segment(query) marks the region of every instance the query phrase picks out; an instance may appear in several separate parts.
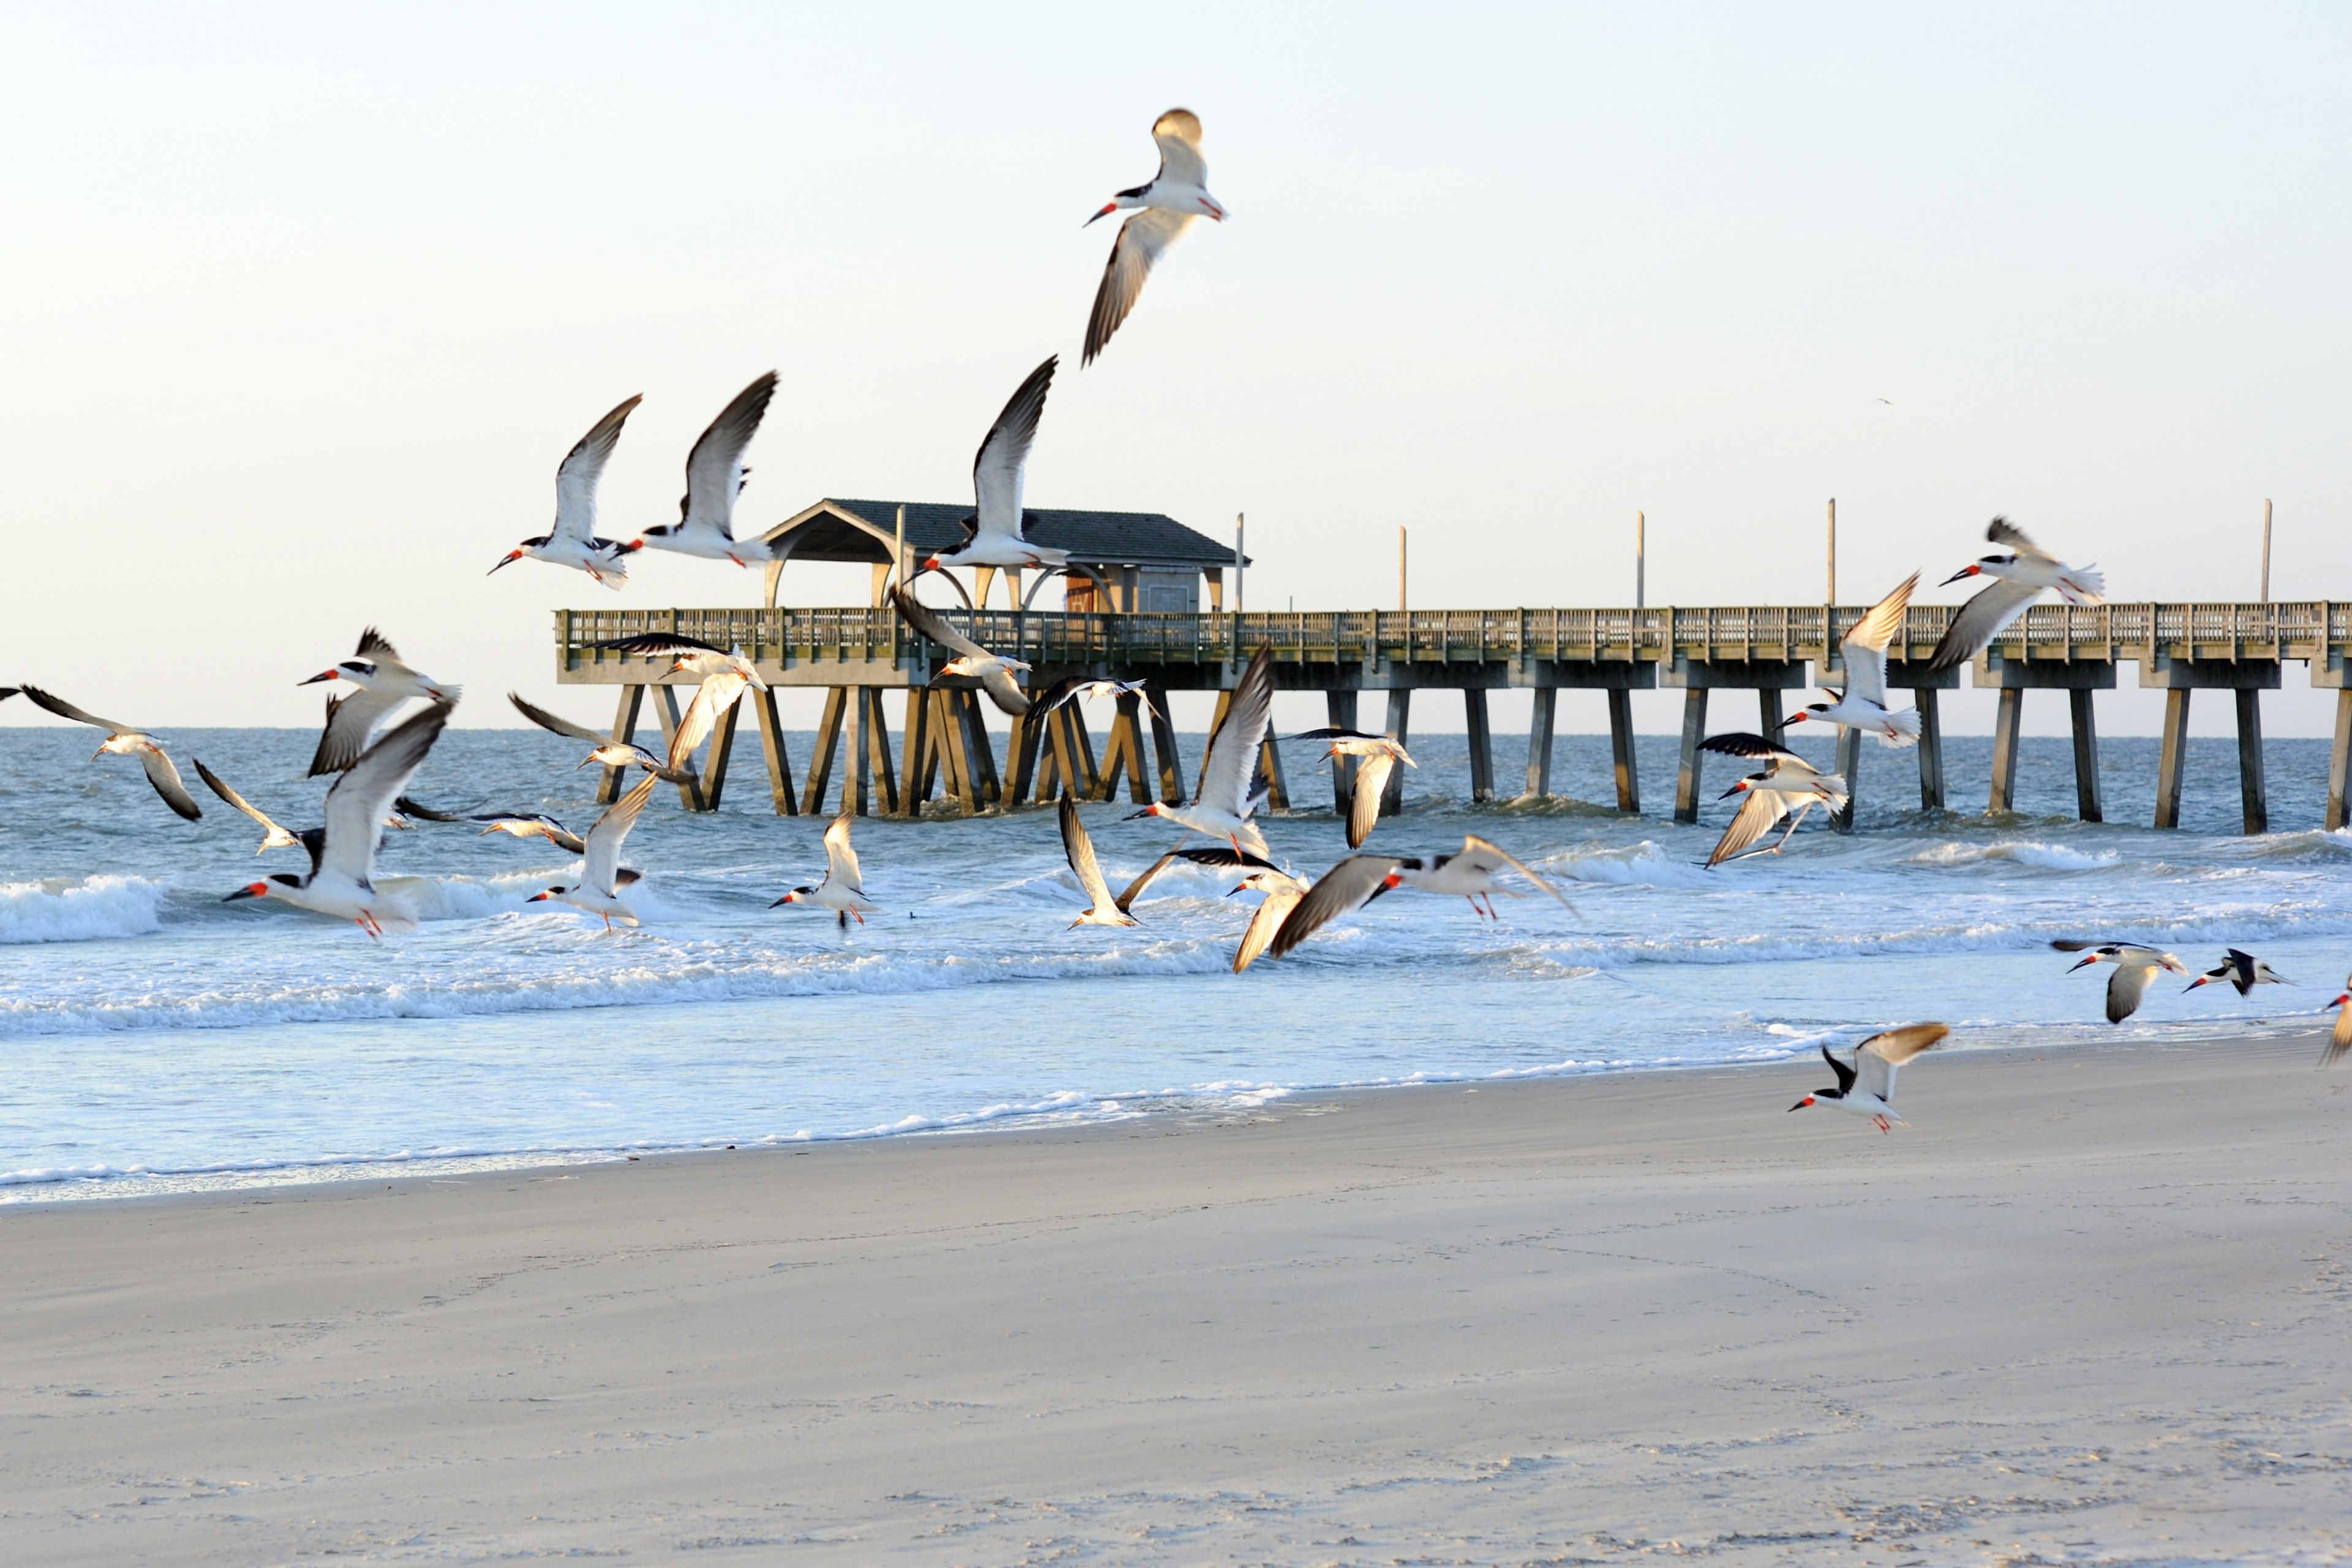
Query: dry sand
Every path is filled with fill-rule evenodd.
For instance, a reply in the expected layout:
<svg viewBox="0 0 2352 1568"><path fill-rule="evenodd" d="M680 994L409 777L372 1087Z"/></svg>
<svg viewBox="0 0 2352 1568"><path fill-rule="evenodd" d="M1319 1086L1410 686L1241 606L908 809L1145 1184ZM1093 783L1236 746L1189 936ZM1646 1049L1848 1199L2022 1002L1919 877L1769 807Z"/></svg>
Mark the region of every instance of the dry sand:
<svg viewBox="0 0 2352 1568"><path fill-rule="evenodd" d="M0 1424L6 1433L0 1560L11 1563L431 1562L605 1554L694 1562L1558 1563L1691 1551L1725 1562L2334 1561L2352 1530L2352 1072L2315 1072L2316 1041L1931 1055L1903 1075L1908 1131L1786 1106L1824 1076L1818 1064L1294 1098L1249 1115L690 1157L592 1169L19 1208L0 1213Z"/></svg>

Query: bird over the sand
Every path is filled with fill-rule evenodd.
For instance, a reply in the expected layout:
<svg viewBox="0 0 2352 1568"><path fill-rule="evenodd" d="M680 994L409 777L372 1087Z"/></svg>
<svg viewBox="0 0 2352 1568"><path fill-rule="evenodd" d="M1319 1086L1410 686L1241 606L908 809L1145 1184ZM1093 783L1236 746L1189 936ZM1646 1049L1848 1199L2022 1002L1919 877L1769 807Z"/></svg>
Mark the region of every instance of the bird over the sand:
<svg viewBox="0 0 2352 1568"><path fill-rule="evenodd" d="M747 567L756 563L764 565L774 557L772 546L761 540L739 541L733 533L732 513L749 471L742 456L761 424L778 381L774 371L762 374L735 396L699 437L687 459L687 491L680 503L680 521L646 528L632 546L730 562Z"/></svg>
<svg viewBox="0 0 2352 1568"><path fill-rule="evenodd" d="M412 700L454 703L463 695L460 686L440 682L406 665L392 644L375 627L364 628L353 656L297 684L301 685L341 681L358 689L347 696L329 698L321 733L308 773L315 777L344 770L368 747L385 719L404 703Z"/></svg>
<svg viewBox="0 0 2352 1568"><path fill-rule="evenodd" d="M1151 132L1162 157L1160 171L1148 184L1118 192L1087 221L1087 225L1123 208L1142 208L1122 225L1109 256L1090 312L1081 365L1096 359L1133 308L1152 266L1200 216L1222 222L1227 212L1206 190L1201 121L1192 111L1179 108L1168 110L1156 121Z"/></svg>
<svg viewBox="0 0 2352 1568"><path fill-rule="evenodd" d="M642 400L641 395L630 397L603 416L572 448L559 468L556 482L558 506L554 522L549 533L525 539L490 568L492 574L519 560L531 558L582 571L597 582L618 592L625 584L628 560L641 545L596 536L596 496L601 477L629 415Z"/></svg>
<svg viewBox="0 0 2352 1568"><path fill-rule="evenodd" d="M1025 466L1058 360L1051 356L1029 374L1004 406L976 453L973 467L975 513L962 522L967 537L955 545L931 552L922 563L922 570L934 571L961 566L1011 568L1059 567L1067 563L1067 551L1032 543L1025 537L1026 516L1023 504Z"/></svg>
<svg viewBox="0 0 2352 1568"><path fill-rule="evenodd" d="M2084 952L2084 956L2066 973L2105 962L2116 965L2106 988L2105 1016L2110 1023L2121 1023L2137 1009L2154 975L2161 970L2187 975L2188 968L2177 956L2150 947L2128 943L2095 944L2084 941L2061 940L2052 942L2053 948L2063 952Z"/></svg>
<svg viewBox="0 0 2352 1568"><path fill-rule="evenodd" d="M583 847L583 871L577 882L553 884L526 901L557 900L600 916L608 931L615 920L629 925L638 925L640 917L623 895L642 879L641 872L620 866L621 847L636 822L658 780L648 775L606 809L585 837Z"/></svg>
<svg viewBox="0 0 2352 1568"><path fill-rule="evenodd" d="M40 688L27 685L19 689L28 700L58 717L109 731L108 737L91 755L91 761L103 754L133 755L139 759L149 783L166 805L179 816L193 822L203 815L169 755L153 737L142 730L97 717Z"/></svg>
<svg viewBox="0 0 2352 1568"><path fill-rule="evenodd" d="M837 926L845 929L853 917L863 926L866 915L879 909L863 895L861 868L850 838L855 816L846 813L835 817L824 831L823 841L827 859L827 871L820 885L795 887L772 903L771 908L797 903L810 903L835 911Z"/></svg>
<svg viewBox="0 0 2352 1568"><path fill-rule="evenodd" d="M1905 1063L1949 1037L1949 1027L1938 1022L1908 1026L1874 1035L1858 1046L1851 1068L1838 1059L1825 1043L1820 1050L1837 1079L1835 1087L1813 1090L1790 1108L1790 1111L1822 1105L1870 1119L1883 1134L1895 1123L1908 1125L1890 1103L1896 1074Z"/></svg>
<svg viewBox="0 0 2352 1568"><path fill-rule="evenodd" d="M1928 670L1950 669L1977 657L2046 589L2055 589L2068 605L2095 605L2104 603L2104 578L2094 567L2071 567L2042 550L2004 517L1995 517L1988 526L1987 540L2007 550L1984 556L1945 579L1945 585L1979 575L1996 579L1960 606L1927 662Z"/></svg>
<svg viewBox="0 0 2352 1568"><path fill-rule="evenodd" d="M1843 809L1848 798L1847 785L1840 774L1821 773L1802 757L1760 735L1748 732L1731 732L1707 738L1700 744L1703 750L1766 763L1764 770L1736 781L1719 798L1740 795L1746 797L1706 861L1708 868L1750 855L1777 854L1815 805L1825 805L1832 813ZM1774 844L1763 849L1750 849L1754 843L1786 817L1790 826Z"/></svg>
<svg viewBox="0 0 2352 1568"><path fill-rule="evenodd" d="M1887 704L1886 651L1890 642L1903 626L1909 599L1918 581L1916 571L1873 607L1848 633L1840 645L1846 682L1833 702L1815 702L1791 715L1787 723L1820 722L1875 734L1885 747L1897 748L1915 745L1920 733L1916 710L1893 710Z"/></svg>

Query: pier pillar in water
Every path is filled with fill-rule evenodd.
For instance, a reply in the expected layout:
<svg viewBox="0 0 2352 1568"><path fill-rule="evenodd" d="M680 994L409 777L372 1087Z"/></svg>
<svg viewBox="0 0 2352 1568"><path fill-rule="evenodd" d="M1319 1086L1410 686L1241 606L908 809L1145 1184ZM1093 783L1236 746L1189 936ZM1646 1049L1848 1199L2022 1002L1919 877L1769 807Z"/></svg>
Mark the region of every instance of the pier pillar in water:
<svg viewBox="0 0 2352 1568"><path fill-rule="evenodd" d="M1335 815L1345 821L1351 810L1358 759L1339 753L1329 758ZM1353 730L1358 728L1359 694L1353 690L1331 690L1326 692L1327 723L1329 728Z"/></svg>
<svg viewBox="0 0 2352 1568"><path fill-rule="evenodd" d="M1550 777L1558 689L1538 687L1533 693L1525 785L1526 796L1540 798L1550 795Z"/></svg>
<svg viewBox="0 0 2352 1568"><path fill-rule="evenodd" d="M2159 755L2154 824L2158 828L2178 828L2185 768L2190 693L2197 689L2229 689L2235 695L2243 832L2253 834L2266 831L2267 809L2259 710L2259 691L2279 689L2284 663L2275 657L2221 658L2180 658L2159 655L2141 661L2140 685L2166 690L2166 713ZM2315 681L2325 673L2315 666Z"/></svg>
<svg viewBox="0 0 2352 1568"><path fill-rule="evenodd" d="M2104 816L2093 691L2085 687L2069 690L2070 713L2079 819L2087 823L2102 823Z"/></svg>
<svg viewBox="0 0 2352 1568"><path fill-rule="evenodd" d="M1495 795L1486 689L1480 687L1470 687L1464 689L1472 797L1474 803L1493 801Z"/></svg>
<svg viewBox="0 0 2352 1568"><path fill-rule="evenodd" d="M1412 689L1405 688L1394 688L1388 691L1386 733L1409 750L1407 736ZM1391 769L1383 791L1380 815L1384 817L1393 816L1400 812L1404 769L1399 766Z"/></svg>
<svg viewBox="0 0 2352 1568"><path fill-rule="evenodd" d="M1607 698L1618 808L1622 813L1637 816L1640 812L1636 749L1629 688L1619 686L1608 688Z"/></svg>

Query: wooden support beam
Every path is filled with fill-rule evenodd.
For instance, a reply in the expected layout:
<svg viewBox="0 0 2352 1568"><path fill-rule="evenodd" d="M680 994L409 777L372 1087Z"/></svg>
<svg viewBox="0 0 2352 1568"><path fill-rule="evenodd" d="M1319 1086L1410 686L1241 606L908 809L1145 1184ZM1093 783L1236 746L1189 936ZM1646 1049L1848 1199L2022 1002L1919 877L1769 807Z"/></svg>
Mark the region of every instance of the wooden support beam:
<svg viewBox="0 0 2352 1568"><path fill-rule="evenodd" d="M1946 808L1946 784L1938 692L1935 688L1920 688L1912 692L1922 730L1918 742L1921 810L1940 812Z"/></svg>
<svg viewBox="0 0 2352 1568"><path fill-rule="evenodd" d="M656 714L660 725L666 753L674 739L682 717L676 687L665 684L656 687ZM679 759L677 771L681 776L677 784L682 808L690 811L704 811L699 780L692 757Z"/></svg>
<svg viewBox="0 0 2352 1568"><path fill-rule="evenodd" d="M814 742L812 754L802 799L802 815L815 816L824 812L834 760L839 743L847 698L847 688L829 689Z"/></svg>
<svg viewBox="0 0 2352 1568"><path fill-rule="evenodd" d="M1116 700L1116 715L1101 782L1101 798L1108 800L1115 795L1118 779L1125 773L1131 804L1149 804L1153 798L1151 775L1144 758L1140 698L1136 693L1121 693Z"/></svg>
<svg viewBox="0 0 2352 1568"><path fill-rule="evenodd" d="M1156 680L1146 684L1145 696L1150 705L1150 723L1158 768L1159 799L1167 804L1181 804L1186 796L1181 756L1166 687Z"/></svg>
<svg viewBox="0 0 2352 1568"><path fill-rule="evenodd" d="M908 819L919 818L932 792L935 769L930 752L929 693L921 687L909 687L906 694L899 768L898 815Z"/></svg>
<svg viewBox="0 0 2352 1568"><path fill-rule="evenodd" d="M1495 798L1487 695L1485 688L1465 688L1464 693L1473 803L1490 801Z"/></svg>
<svg viewBox="0 0 2352 1568"><path fill-rule="evenodd" d="M1412 690L1408 688L1391 688L1388 693L1385 733L1409 750L1408 731ZM1400 812L1404 769L1400 766L1391 769L1383 790L1380 814L1383 817L1395 816Z"/></svg>
<svg viewBox="0 0 2352 1568"><path fill-rule="evenodd" d="M1351 811L1358 759L1350 755L1334 754L1329 760L1335 814L1344 822ZM1326 691L1327 723L1329 728L1356 730L1359 704L1357 691Z"/></svg>
<svg viewBox="0 0 2352 1568"><path fill-rule="evenodd" d="M1677 823L1695 824L1698 818L1703 752L1699 746L1706 737L1709 688L1695 685L1686 689L1674 817Z"/></svg>
<svg viewBox="0 0 2352 1568"><path fill-rule="evenodd" d="M1558 690L1554 688L1537 688L1533 693L1525 785L1525 795L1536 798L1548 797L1551 792L1551 771Z"/></svg>
<svg viewBox="0 0 2352 1568"><path fill-rule="evenodd" d="M1839 731L1835 752L1836 770L1846 782L1847 802L1843 807L1831 814L1830 825L1832 831L1842 833L1852 832L1859 796L1859 768L1862 753L1863 734L1858 729L1843 728Z"/></svg>
<svg viewBox="0 0 2352 1568"><path fill-rule="evenodd" d="M2015 811L2014 797L2016 773L2021 742L2022 687L2002 687L1998 693L1988 809L1988 814L2004 814Z"/></svg>
<svg viewBox="0 0 2352 1568"><path fill-rule="evenodd" d="M1630 689L1612 686L1606 690L1618 809L1623 814L1639 815L1640 809L1637 755Z"/></svg>
<svg viewBox="0 0 2352 1568"><path fill-rule="evenodd" d="M865 728L870 773L878 811L885 816L898 816L898 790L890 751L883 689L879 688L861 688L866 709Z"/></svg>
<svg viewBox="0 0 2352 1568"><path fill-rule="evenodd" d="M2178 686L2166 690L2166 709L2160 743L2153 826L2161 829L2177 828L2185 766L2187 732L2191 689Z"/></svg>
<svg viewBox="0 0 2352 1568"><path fill-rule="evenodd" d="M763 760L770 784L773 812L782 817L799 815L788 751L773 689L748 689L740 700L751 703L761 742Z"/></svg>
<svg viewBox="0 0 2352 1568"><path fill-rule="evenodd" d="M2240 688L2234 691L2242 799L2242 832L2251 836L2268 832L2268 825L2263 756L2258 689Z"/></svg>
<svg viewBox="0 0 2352 1568"><path fill-rule="evenodd" d="M625 684L621 687L611 739L621 743L633 743L646 689L643 684ZM618 799L626 768L605 768L595 796L598 804L610 805Z"/></svg>
<svg viewBox="0 0 2352 1568"><path fill-rule="evenodd" d="M2068 691L2079 820L2096 824L2104 821L2102 791L2092 689L2076 687Z"/></svg>
<svg viewBox="0 0 2352 1568"><path fill-rule="evenodd" d="M2339 690L2330 754L2327 791L2323 826L2331 832L2347 826L2347 787L2352 785L2352 686Z"/></svg>
<svg viewBox="0 0 2352 1568"><path fill-rule="evenodd" d="M718 721L710 739L707 762L700 781L704 810L716 812L719 807L737 728L744 704L743 699L760 695L755 689L748 688Z"/></svg>

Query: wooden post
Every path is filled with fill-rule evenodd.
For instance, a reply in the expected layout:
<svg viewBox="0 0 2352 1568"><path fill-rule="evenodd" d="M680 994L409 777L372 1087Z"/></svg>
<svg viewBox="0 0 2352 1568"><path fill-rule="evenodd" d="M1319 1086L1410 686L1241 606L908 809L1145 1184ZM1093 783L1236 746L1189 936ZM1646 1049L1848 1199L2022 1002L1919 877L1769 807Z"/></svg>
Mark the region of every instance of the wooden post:
<svg viewBox="0 0 2352 1568"><path fill-rule="evenodd" d="M1177 737L1166 688L1156 680L1146 683L1145 696L1150 706L1150 722L1158 769L1159 797L1163 803L1177 804L1185 800L1185 788Z"/></svg>
<svg viewBox="0 0 2352 1568"><path fill-rule="evenodd" d="M869 769L866 759L866 694L865 687L849 688L843 732L843 779L841 799L842 811L860 817L869 815Z"/></svg>
<svg viewBox="0 0 2352 1568"><path fill-rule="evenodd" d="M2267 809L2258 689L2242 688L2234 691L2242 797L2242 832L2251 836L2268 832Z"/></svg>
<svg viewBox="0 0 2352 1568"><path fill-rule="evenodd" d="M1940 811L1945 809L1946 793L1938 691L1933 688L1922 688L1912 692L1922 729L1919 740L1920 799L1922 811Z"/></svg>
<svg viewBox="0 0 2352 1568"><path fill-rule="evenodd" d="M2015 779L2021 742L2022 688L2002 687L1998 694L1988 814L2003 814L2014 811Z"/></svg>
<svg viewBox="0 0 2352 1568"><path fill-rule="evenodd" d="M611 739L621 743L633 743L646 688L641 684L627 684L621 688ZM618 799L626 768L605 768L595 797L598 804L610 805Z"/></svg>
<svg viewBox="0 0 2352 1568"><path fill-rule="evenodd" d="M884 693L881 688L862 688L866 708L865 725L869 767L878 809L885 816L898 816L898 792L890 752Z"/></svg>
<svg viewBox="0 0 2352 1568"><path fill-rule="evenodd" d="M1674 817L1677 823L1695 824L1698 818L1703 752L1699 747L1706 736L1708 689L1700 685L1686 688Z"/></svg>
<svg viewBox="0 0 2352 1568"><path fill-rule="evenodd" d="M1352 756L1334 754L1329 761L1335 815L1345 820L1351 812L1357 760ZM1332 728L1353 730L1357 728L1359 694L1351 690L1332 690L1326 693L1327 722Z"/></svg>
<svg viewBox="0 0 2352 1568"><path fill-rule="evenodd" d="M748 688L717 721L710 740L707 763L700 780L704 810L719 811L738 722L744 704L742 699L759 695L757 689Z"/></svg>
<svg viewBox="0 0 2352 1568"><path fill-rule="evenodd" d="M1637 760L1630 689L1613 686L1607 690L1607 699L1618 807L1622 814L1639 815L1640 809Z"/></svg>
<svg viewBox="0 0 2352 1568"><path fill-rule="evenodd" d="M1526 773L1525 793L1528 797L1542 798L1549 796L1558 689L1539 688L1534 690Z"/></svg>
<svg viewBox="0 0 2352 1568"><path fill-rule="evenodd" d="M935 771L930 752L931 732L929 719L931 707L929 691L921 686L908 687L906 699L899 767L898 815L907 819L919 819L931 794Z"/></svg>
<svg viewBox="0 0 2352 1568"><path fill-rule="evenodd" d="M2160 829L2178 828L2191 690L2186 688L2172 688L2166 691L2166 710L2159 752L2154 826Z"/></svg>
<svg viewBox="0 0 2352 1568"><path fill-rule="evenodd" d="M1847 802L1843 807L1831 814L1831 827L1833 832L1844 833L1852 831L1858 802L1859 789L1859 765L1862 753L1863 734L1858 729L1843 728L1839 731L1835 752L1836 770L1844 780L1847 789Z"/></svg>
<svg viewBox="0 0 2352 1568"><path fill-rule="evenodd" d="M2328 783L2323 826L2331 832L2347 826L2347 786L2352 786L2352 686L2339 690L2330 755Z"/></svg>
<svg viewBox="0 0 2352 1568"><path fill-rule="evenodd" d="M773 689L762 690L755 689L746 692L742 700L751 702L761 742L763 758L771 788L774 814L784 817L799 814L787 748Z"/></svg>
<svg viewBox="0 0 2352 1568"><path fill-rule="evenodd" d="M675 688L663 683L655 689L657 693L656 710L659 722L666 752L675 736L682 719ZM681 776L677 786L682 807L689 811L703 811L699 781L691 755L678 760L677 771Z"/></svg>
<svg viewBox="0 0 2352 1568"><path fill-rule="evenodd" d="M802 815L815 816L824 811L834 760L840 738L847 689L844 688L832 688L828 692L813 745L812 756L802 798Z"/></svg>
<svg viewBox="0 0 2352 1568"><path fill-rule="evenodd" d="M1489 801L1495 798L1489 726L1488 706L1485 689L1473 687L1464 690L1473 803Z"/></svg>
<svg viewBox="0 0 2352 1568"><path fill-rule="evenodd" d="M1406 745L1412 692L1409 688L1396 688L1388 692L1386 733L1402 745ZM1380 814L1382 817L1396 816L1401 809L1402 791L1404 768L1400 766L1392 768L1383 791Z"/></svg>
<svg viewBox="0 0 2352 1568"><path fill-rule="evenodd" d="M2069 689L2069 700L2079 819L2087 823L2101 823L2104 817L2097 741L2095 731L2093 690L2085 687Z"/></svg>

